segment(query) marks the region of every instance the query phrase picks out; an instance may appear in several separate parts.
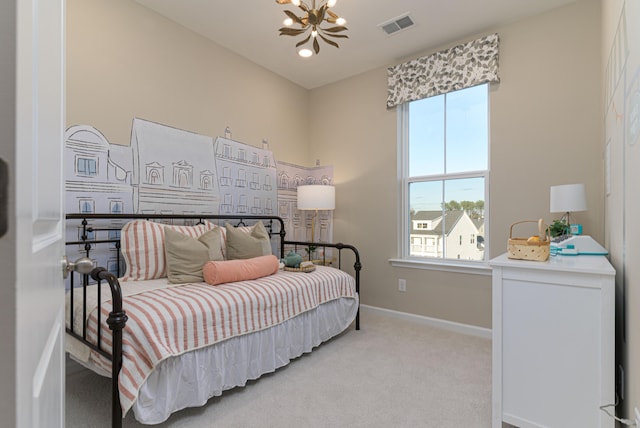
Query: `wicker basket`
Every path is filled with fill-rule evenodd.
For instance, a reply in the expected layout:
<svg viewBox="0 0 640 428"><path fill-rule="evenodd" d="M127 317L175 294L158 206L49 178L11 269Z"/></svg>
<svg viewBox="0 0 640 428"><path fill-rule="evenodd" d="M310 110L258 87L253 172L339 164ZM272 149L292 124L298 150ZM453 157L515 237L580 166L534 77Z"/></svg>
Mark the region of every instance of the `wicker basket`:
<svg viewBox="0 0 640 428"><path fill-rule="evenodd" d="M508 248L507 257L511 259L540 261L544 261L548 260L550 253L550 235L549 226L545 225L542 219L538 220L526 220L514 223L510 226L510 236L508 242ZM513 238L513 228L515 225L530 222L537 222L539 231L538 240L532 240L528 238Z"/></svg>

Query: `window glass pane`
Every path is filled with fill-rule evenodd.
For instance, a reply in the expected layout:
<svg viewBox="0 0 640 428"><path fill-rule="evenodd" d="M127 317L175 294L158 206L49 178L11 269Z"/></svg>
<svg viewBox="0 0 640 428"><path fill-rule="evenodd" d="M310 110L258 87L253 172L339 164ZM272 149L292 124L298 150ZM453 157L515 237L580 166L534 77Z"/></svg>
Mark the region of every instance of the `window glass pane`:
<svg viewBox="0 0 640 428"><path fill-rule="evenodd" d="M444 257L449 259L472 260L482 260L484 256L484 247L477 245L476 236L484 236L484 178L478 178L446 180L444 184L444 196L446 213L444 217L442 227L445 235L444 246Z"/></svg>
<svg viewBox="0 0 640 428"><path fill-rule="evenodd" d="M88 176L93 176L97 175L97 164L96 159L84 158L77 158L77 170L78 174Z"/></svg>
<svg viewBox="0 0 640 428"><path fill-rule="evenodd" d="M488 91L486 85L481 85L446 94L446 173L484 170L488 168Z"/></svg>
<svg viewBox="0 0 640 428"><path fill-rule="evenodd" d="M442 180L430 181L411 183L409 187L410 209L409 230L410 236L409 243L410 241L409 255L421 257L442 257L442 231L440 227L442 216L442 206L443 184Z"/></svg>
<svg viewBox="0 0 640 428"><path fill-rule="evenodd" d="M110 209L111 213L118 214L124 213L123 212L123 202L121 201L111 201L110 205Z"/></svg>
<svg viewBox="0 0 640 428"><path fill-rule="evenodd" d="M444 173L444 95L441 95L412 102L409 106L409 174L412 177Z"/></svg>
<svg viewBox="0 0 640 428"><path fill-rule="evenodd" d="M410 212L425 211L442 210L443 187L443 183L440 179L435 181L430 181L411 183L410 182L409 189Z"/></svg>

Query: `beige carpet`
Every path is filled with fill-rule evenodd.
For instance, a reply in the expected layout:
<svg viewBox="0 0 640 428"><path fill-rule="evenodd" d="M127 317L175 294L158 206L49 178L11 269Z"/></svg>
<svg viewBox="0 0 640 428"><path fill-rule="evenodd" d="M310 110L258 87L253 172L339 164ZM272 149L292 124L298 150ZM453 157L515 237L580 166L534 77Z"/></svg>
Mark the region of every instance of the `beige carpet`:
<svg viewBox="0 0 640 428"><path fill-rule="evenodd" d="M175 413L165 423L155 426L192 428L211 427L276 427L280 428L315 427L446 427L482 428L491 426L491 341L435 328L365 308L361 312L361 331L349 330L275 372L210 400L204 407L188 409ZM110 381L84 369L68 371L66 389L66 427L110 427ZM129 412L123 423L124 427L142 427Z"/></svg>

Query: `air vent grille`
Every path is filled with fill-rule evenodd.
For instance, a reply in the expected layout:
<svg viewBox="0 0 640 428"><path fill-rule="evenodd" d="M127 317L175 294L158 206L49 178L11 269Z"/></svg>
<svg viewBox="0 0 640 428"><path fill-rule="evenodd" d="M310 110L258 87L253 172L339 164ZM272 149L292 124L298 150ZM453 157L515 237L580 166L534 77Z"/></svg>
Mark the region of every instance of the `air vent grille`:
<svg viewBox="0 0 640 428"><path fill-rule="evenodd" d="M414 21L408 13L407 13L378 25L387 35L391 35L407 29L415 25Z"/></svg>

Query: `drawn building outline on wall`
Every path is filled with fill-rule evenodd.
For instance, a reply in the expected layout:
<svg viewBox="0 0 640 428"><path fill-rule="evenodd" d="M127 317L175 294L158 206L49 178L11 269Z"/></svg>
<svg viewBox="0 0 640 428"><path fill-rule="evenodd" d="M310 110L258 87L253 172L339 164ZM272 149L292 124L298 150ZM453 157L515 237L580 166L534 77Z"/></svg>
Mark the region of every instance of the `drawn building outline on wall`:
<svg viewBox="0 0 640 428"><path fill-rule="evenodd" d="M132 126L131 145L133 164L132 178L134 213L177 214L217 214L219 210L219 191L215 163L213 138L134 117Z"/></svg>
<svg viewBox="0 0 640 428"><path fill-rule="evenodd" d="M297 241L311 241L314 211L301 211L297 209L297 186L302 185L333 185L333 166L326 166L306 167L278 161L277 171L278 177L278 215L284 220L288 238ZM333 232L333 212L328 210L319 210L315 226L315 239L319 242L332 242Z"/></svg>
<svg viewBox="0 0 640 428"><path fill-rule="evenodd" d="M221 173L219 182L221 199L220 214L274 215L278 197L277 187L272 185L276 176L276 162L271 151L256 147L250 146L222 137L217 137L215 141L215 158L216 166Z"/></svg>
<svg viewBox="0 0 640 428"><path fill-rule="evenodd" d="M309 168L276 161L273 153L264 146L260 148L222 137L213 138L135 117L132 123L131 141L130 146L111 144L100 131L90 125L73 125L65 131L65 207L67 213L207 214L280 215L284 219L287 238L291 240L310 240L311 213L298 211L296 207L296 187L300 184L332 184L332 166ZM330 242L332 237L332 212L320 212L316 225L316 235L321 241ZM114 246L104 253L93 251L98 263L114 273L120 262ZM118 239L117 232L102 232L98 230L90 235L89 240ZM67 240L73 241L82 239L80 227L67 229ZM125 223L121 220L109 221L109 228L121 228ZM84 256L84 249L79 246L77 257ZM91 225L98 228L103 224L96 221Z"/></svg>

